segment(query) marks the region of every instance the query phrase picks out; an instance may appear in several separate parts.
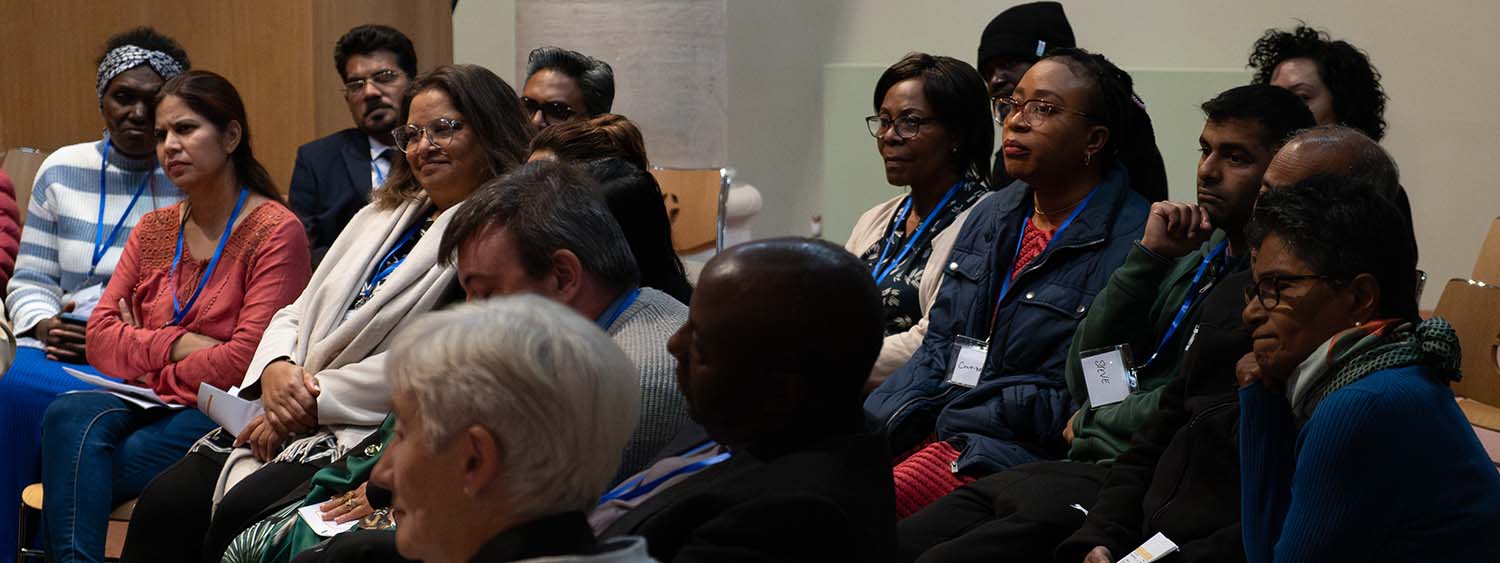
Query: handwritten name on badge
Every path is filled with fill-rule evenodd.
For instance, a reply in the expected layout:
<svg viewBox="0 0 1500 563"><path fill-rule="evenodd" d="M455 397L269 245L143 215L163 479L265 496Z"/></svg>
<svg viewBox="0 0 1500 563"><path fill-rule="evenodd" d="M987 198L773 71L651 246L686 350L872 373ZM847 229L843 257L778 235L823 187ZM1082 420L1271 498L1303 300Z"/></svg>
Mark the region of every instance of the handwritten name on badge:
<svg viewBox="0 0 1500 563"><path fill-rule="evenodd" d="M987 347L983 342L973 341L959 341L957 345L957 353L955 357L953 368L948 381L955 384L971 388L978 385L987 356Z"/></svg>
<svg viewBox="0 0 1500 563"><path fill-rule="evenodd" d="M1091 406L1095 408L1121 402L1132 392L1129 376L1128 348L1120 346L1087 352L1081 359L1082 368Z"/></svg>

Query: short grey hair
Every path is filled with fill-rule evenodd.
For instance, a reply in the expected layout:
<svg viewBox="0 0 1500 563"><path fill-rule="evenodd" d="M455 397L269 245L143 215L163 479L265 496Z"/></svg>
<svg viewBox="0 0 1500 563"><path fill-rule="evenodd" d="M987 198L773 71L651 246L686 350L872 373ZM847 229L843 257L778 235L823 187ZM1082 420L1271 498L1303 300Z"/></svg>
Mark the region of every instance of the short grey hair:
<svg viewBox="0 0 1500 563"><path fill-rule="evenodd" d="M621 349L593 323L563 305L535 295L518 295L475 302L422 316L396 335L387 363L387 375L396 393L409 393L426 430L421 437L429 451L438 451L466 429L478 425L497 439L505 476L502 495L519 517L530 518L561 511L590 511L618 469L622 452L637 422L640 392L637 370Z"/></svg>
<svg viewBox="0 0 1500 563"><path fill-rule="evenodd" d="M582 91L586 106L586 110L589 115L598 115L611 112L615 91L614 77L612 68L608 63L581 53L552 46L543 46L529 52L526 75L528 78L542 69L552 69L567 75L577 83Z"/></svg>
<svg viewBox="0 0 1500 563"><path fill-rule="evenodd" d="M553 252L566 249L578 257L583 269L617 292L639 285L640 271L622 229L610 213L594 180L573 165L552 161L537 161L525 164L507 175L484 184L466 199L446 228L439 247L439 256L452 263L459 249L470 240L483 235L495 226L504 227L514 238L519 249L523 269L529 277L539 278L552 268Z"/></svg>

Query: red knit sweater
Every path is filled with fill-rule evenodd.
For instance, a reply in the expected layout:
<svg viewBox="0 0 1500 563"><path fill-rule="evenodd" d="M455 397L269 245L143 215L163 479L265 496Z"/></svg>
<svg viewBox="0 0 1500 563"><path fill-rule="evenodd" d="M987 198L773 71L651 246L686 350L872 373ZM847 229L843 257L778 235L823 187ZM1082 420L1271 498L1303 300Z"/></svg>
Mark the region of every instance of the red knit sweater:
<svg viewBox="0 0 1500 563"><path fill-rule="evenodd" d="M170 284L172 264L184 203L146 214L131 234L118 265L87 327L87 354L89 362L101 372L149 387L169 402L194 406L200 381L225 389L241 382L262 335L275 312L297 299L311 276L308 242L297 216L280 204L264 202L235 226L216 270L180 326L167 326L174 314ZM195 257L185 245L175 288L179 302L185 306L207 267L209 257ZM175 364L169 360L173 343L186 332L198 333L225 342L220 345L193 353ZM117 304L122 297L131 308L140 328L122 322Z"/></svg>

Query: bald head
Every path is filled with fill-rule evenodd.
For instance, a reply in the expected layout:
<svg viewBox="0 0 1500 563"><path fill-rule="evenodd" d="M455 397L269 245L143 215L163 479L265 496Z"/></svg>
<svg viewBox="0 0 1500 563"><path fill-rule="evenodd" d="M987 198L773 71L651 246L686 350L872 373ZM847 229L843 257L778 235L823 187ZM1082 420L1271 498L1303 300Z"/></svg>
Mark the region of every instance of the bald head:
<svg viewBox="0 0 1500 563"><path fill-rule="evenodd" d="M701 272L697 291L704 292L702 299L695 299L693 304L718 309L735 318L727 330L737 340L758 343L746 351L758 357L777 356L824 364L822 356L829 356L825 365L810 366L822 371L834 370L862 382L878 354L883 334L881 304L867 267L841 247L818 239L778 238L737 245L712 259Z"/></svg>
<svg viewBox="0 0 1500 563"><path fill-rule="evenodd" d="M1340 125L1327 125L1302 130L1294 134L1274 156L1263 177L1262 190L1288 187L1316 176L1347 177L1357 179L1374 187L1393 201L1406 200L1401 191L1398 168L1390 156L1376 141L1356 129Z"/></svg>
<svg viewBox="0 0 1500 563"><path fill-rule="evenodd" d="M821 240L786 238L751 242L733 247L712 259L703 269L692 299L688 323L669 340L668 349L678 360L678 381L692 416L713 438L731 446L754 444L775 436L785 436L796 424L807 425L809 420L827 420L846 431L862 419L860 392L883 343L882 312L879 296L868 269L858 259L840 247ZM819 434L816 428L802 428L803 433Z"/></svg>

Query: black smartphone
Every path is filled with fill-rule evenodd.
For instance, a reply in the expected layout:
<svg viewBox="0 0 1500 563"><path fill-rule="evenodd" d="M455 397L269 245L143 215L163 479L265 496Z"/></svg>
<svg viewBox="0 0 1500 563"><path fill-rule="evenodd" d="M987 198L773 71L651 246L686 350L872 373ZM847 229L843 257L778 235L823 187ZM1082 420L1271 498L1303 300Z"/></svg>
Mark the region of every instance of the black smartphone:
<svg viewBox="0 0 1500 563"><path fill-rule="evenodd" d="M77 315L69 312L59 314L61 321L67 324L74 325L81 327L86 327L88 322L88 316Z"/></svg>

